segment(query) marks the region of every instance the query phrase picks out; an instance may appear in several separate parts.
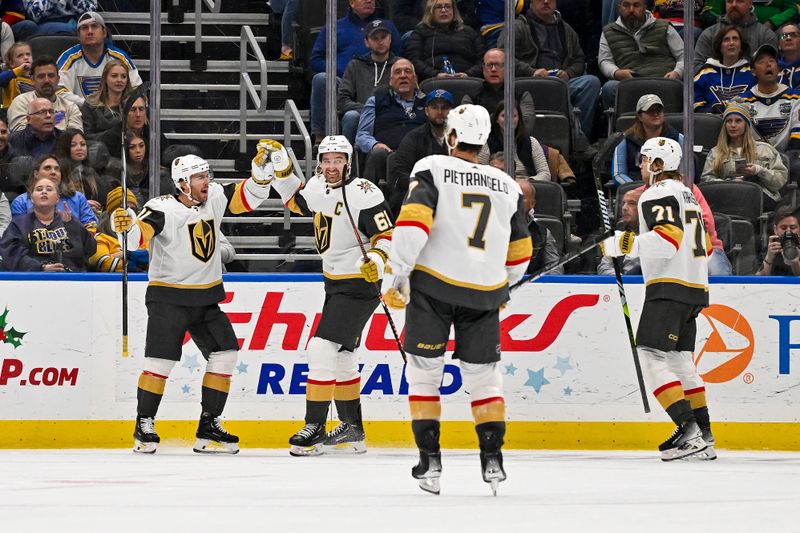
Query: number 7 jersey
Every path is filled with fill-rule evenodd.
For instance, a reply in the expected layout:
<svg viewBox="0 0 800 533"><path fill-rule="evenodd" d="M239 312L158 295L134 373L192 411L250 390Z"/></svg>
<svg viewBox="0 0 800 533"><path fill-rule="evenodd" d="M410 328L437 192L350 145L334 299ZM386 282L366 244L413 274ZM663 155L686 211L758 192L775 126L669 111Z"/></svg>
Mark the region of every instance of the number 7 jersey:
<svg viewBox="0 0 800 533"><path fill-rule="evenodd" d="M638 206L640 226L640 234L636 239L646 291L645 300L666 299L697 305L708 306L708 258L712 250L711 240L704 227L701 208L691 191L679 181L672 179L665 179L649 187L640 198Z"/></svg>

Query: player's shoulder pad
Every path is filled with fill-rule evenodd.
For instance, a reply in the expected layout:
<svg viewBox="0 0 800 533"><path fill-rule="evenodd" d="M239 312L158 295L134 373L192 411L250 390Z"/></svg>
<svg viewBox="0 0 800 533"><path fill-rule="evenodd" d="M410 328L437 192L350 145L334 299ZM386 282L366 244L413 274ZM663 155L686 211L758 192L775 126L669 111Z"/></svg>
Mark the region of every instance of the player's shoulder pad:
<svg viewBox="0 0 800 533"><path fill-rule="evenodd" d="M384 198L383 194L379 187L370 181L363 178L356 178L346 185L351 196L348 199L352 198L357 205L368 206L382 202Z"/></svg>
<svg viewBox="0 0 800 533"><path fill-rule="evenodd" d="M640 198L640 203L661 198L668 196L675 196L677 192L676 188L671 185L672 182L678 183L674 180L663 180L649 186L642 194Z"/></svg>
<svg viewBox="0 0 800 533"><path fill-rule="evenodd" d="M426 171L430 171L434 166L438 159L445 156L437 155L431 155L423 158L417 161L412 169L411 174L412 177L420 172Z"/></svg>

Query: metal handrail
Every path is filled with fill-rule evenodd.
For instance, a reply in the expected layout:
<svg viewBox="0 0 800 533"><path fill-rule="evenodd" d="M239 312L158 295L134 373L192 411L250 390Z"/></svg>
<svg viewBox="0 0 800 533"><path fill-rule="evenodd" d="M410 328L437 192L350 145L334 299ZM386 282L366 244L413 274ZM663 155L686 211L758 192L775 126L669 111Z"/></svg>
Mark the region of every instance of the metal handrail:
<svg viewBox="0 0 800 533"><path fill-rule="evenodd" d="M291 142L291 122L296 123L299 131L302 136L305 148L305 176L312 176L314 169L312 158L312 144L311 137L308 131L297 107L295 103L292 99L285 100L284 111L284 145L289 146Z"/></svg>
<svg viewBox="0 0 800 533"><path fill-rule="evenodd" d="M244 25L241 30L240 49L240 77L241 81L240 94L240 153L244 154L247 149L247 95L249 94L258 112L266 111L268 89L267 84L267 64L250 26ZM247 57L248 49L252 49L259 65L260 77L260 85L258 91L247 70Z"/></svg>
<svg viewBox="0 0 800 533"><path fill-rule="evenodd" d="M211 13L216 14L220 13L221 9L222 0L195 0L195 54L197 55L201 54L202 48L202 20L201 22L202 14L202 5L204 2L211 12Z"/></svg>

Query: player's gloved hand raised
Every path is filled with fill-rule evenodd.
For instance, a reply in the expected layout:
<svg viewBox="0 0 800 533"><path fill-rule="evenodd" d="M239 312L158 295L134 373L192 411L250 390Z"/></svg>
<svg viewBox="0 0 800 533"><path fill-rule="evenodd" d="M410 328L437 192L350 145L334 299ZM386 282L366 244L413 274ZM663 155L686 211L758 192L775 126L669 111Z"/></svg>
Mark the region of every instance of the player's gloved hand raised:
<svg viewBox="0 0 800 533"><path fill-rule="evenodd" d="M410 284L408 275L395 275L390 272L385 275L383 286L383 294L385 303L390 307L394 309L403 309L408 304L410 297Z"/></svg>
<svg viewBox="0 0 800 533"><path fill-rule="evenodd" d="M266 148L262 147L260 142L257 149L257 152L251 162L251 174L253 181L259 185L265 186L269 184L274 177L274 168L269 156L269 153Z"/></svg>
<svg viewBox="0 0 800 533"><path fill-rule="evenodd" d="M126 233L131 228L137 217L135 212L130 207L126 210L117 207L112 214L111 219L112 230L117 233Z"/></svg>
<svg viewBox="0 0 800 533"><path fill-rule="evenodd" d="M635 233L628 231L616 231L614 235L603 240L600 244L601 251L605 257L617 257L623 255L630 254L634 249Z"/></svg>
<svg viewBox="0 0 800 533"><path fill-rule="evenodd" d="M285 178L292 174L293 170L293 164L284 146L279 142L269 139L261 139L257 146L257 150L263 150L268 156L270 161L274 167L275 176L280 179Z"/></svg>

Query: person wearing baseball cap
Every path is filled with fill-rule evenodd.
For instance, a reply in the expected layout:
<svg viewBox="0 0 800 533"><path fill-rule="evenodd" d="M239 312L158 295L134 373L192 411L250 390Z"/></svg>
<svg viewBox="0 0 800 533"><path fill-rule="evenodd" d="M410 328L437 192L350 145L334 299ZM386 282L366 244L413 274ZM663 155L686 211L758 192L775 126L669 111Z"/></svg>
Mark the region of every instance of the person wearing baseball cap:
<svg viewBox="0 0 800 533"><path fill-rule="evenodd" d="M80 106L85 98L97 91L100 85L104 68L107 62L113 59L121 61L128 67L130 84L134 89L143 83L136 67L125 52L106 43L107 33L105 22L101 15L93 11L89 11L80 15L77 22L77 35L80 43L63 52L56 61L60 74L60 86L70 92L64 97Z"/></svg>
<svg viewBox="0 0 800 533"><path fill-rule="evenodd" d="M750 69L756 80L756 84L741 94L741 100L750 106L756 137L760 137L782 153L787 150L800 149L800 91L791 88L779 81L782 73L778 60L778 50L772 44L763 44L757 48L751 57Z"/></svg>
<svg viewBox="0 0 800 533"><path fill-rule="evenodd" d="M410 174L415 163L424 157L430 155L448 155L447 148L444 141L444 128L449 111L456 106L455 96L449 91L441 89L436 89L427 94L425 100L426 104L425 111L427 122L410 132L404 137L392 158L392 162L387 179L387 201L395 218L398 214L408 188Z"/></svg>
<svg viewBox="0 0 800 533"><path fill-rule="evenodd" d="M632 126L625 131L623 140L616 147L612 162L612 180L617 185L642 179L638 163L638 158L642 144L649 139L656 137L665 137L683 144L683 135L665 122L664 105L659 96L655 94L645 94L640 97L635 107L636 117Z"/></svg>

